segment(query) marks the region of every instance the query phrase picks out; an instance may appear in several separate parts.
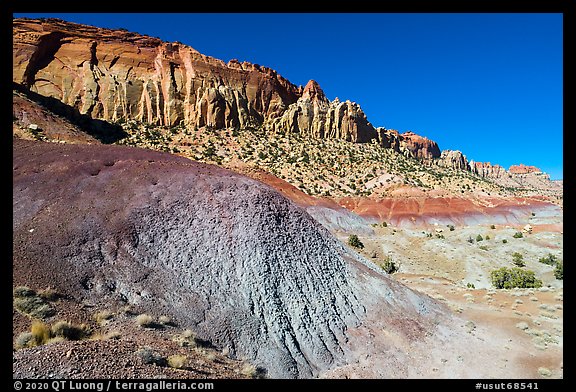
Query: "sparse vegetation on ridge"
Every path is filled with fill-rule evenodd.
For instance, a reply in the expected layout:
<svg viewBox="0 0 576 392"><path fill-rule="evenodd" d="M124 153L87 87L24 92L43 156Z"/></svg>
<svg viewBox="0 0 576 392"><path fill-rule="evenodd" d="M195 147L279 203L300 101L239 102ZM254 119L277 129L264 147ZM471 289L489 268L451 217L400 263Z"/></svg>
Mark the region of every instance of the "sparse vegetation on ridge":
<svg viewBox="0 0 576 392"><path fill-rule="evenodd" d="M131 120L119 124L130 135L116 143L175 153L196 160L234 168L236 161L255 166L283 179L309 195L337 197L378 195L384 196L403 186L419 187L424 193L434 190L450 191L455 194L477 192L502 195L520 194L522 190L498 185L492 181L469 172L428 164L381 146L377 143L354 143L333 139L317 139L303 136L297 133L282 133L270 131L260 126L241 129L215 129L179 126L155 126Z"/></svg>

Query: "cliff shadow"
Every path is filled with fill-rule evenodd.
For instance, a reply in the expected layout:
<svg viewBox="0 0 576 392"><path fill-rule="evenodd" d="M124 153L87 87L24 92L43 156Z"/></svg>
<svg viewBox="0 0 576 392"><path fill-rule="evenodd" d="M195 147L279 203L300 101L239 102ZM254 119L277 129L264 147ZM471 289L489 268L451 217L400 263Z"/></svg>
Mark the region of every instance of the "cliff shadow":
<svg viewBox="0 0 576 392"><path fill-rule="evenodd" d="M85 132L101 142L105 144L111 144L127 137L128 135L120 125L113 124L104 120L99 119L95 119L86 114L81 114L77 108L68 105L53 97L47 97L32 91L20 84L13 82L13 89L25 95L29 99L43 106L55 114L65 118Z"/></svg>

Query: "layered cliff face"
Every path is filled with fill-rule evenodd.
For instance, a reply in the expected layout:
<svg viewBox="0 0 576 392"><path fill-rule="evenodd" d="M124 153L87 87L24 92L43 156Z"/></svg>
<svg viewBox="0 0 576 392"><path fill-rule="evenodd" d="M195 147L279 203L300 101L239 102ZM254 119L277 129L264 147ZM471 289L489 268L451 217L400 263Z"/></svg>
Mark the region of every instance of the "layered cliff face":
<svg viewBox="0 0 576 392"><path fill-rule="evenodd" d="M326 97L324 93L316 81L310 80L305 87L301 98L295 103L289 106L282 117L272 119L267 126L273 130L283 132L295 132L310 137L319 138L340 139L353 142L363 143L377 138L377 133L375 129L369 122L358 104L349 101L341 102L337 99L331 102Z"/></svg>
<svg viewBox="0 0 576 392"><path fill-rule="evenodd" d="M540 175L540 170L531 166L512 166L508 172L501 166L467 160L461 152L447 150L441 153L436 142L411 132L400 133L396 130L373 127L358 104L348 101L329 101L318 84L311 79L305 88L297 87L271 69L254 64L232 60L227 63L200 53L188 46L121 30L111 30L76 24L53 19L13 19L13 81L21 89L60 101L66 106L59 113L74 112L79 116L84 115L84 126L91 118L100 121L92 126L94 133L100 135L99 140L106 141L109 128L101 129L105 121L135 120L151 124L170 126L183 124L189 127L240 128L263 126L267 129L283 133L297 133L310 138L338 139L359 143L377 141L382 146L429 164L467 171L485 178L499 179L505 176ZM23 118L23 113L15 113L15 118Z"/></svg>
<svg viewBox="0 0 576 392"><path fill-rule="evenodd" d="M493 165L489 162L476 162L472 160L470 162L470 170L472 173L484 178L491 178L495 179L503 177L507 174L506 169L499 165L495 164Z"/></svg>
<svg viewBox="0 0 576 392"><path fill-rule="evenodd" d="M455 170L470 171L470 166L465 155L461 151L455 150L443 150L440 155L440 157L434 162L438 165L444 167L451 168Z"/></svg>
<svg viewBox="0 0 576 392"><path fill-rule="evenodd" d="M542 173L542 171L538 168L534 166L529 166L522 164L518 164L520 165L514 165L510 166L508 172L511 174L521 174L538 173Z"/></svg>
<svg viewBox="0 0 576 392"><path fill-rule="evenodd" d="M179 43L166 43L158 39L118 30L110 30L75 24L52 19L42 20L14 19L13 24L13 81L42 95L55 98L89 116L111 121L133 119L154 124L171 125L182 123L194 126L208 126L216 128L251 126L262 124L265 119L278 117L301 96L301 90L279 75L273 70L253 64L232 60L228 63L203 55L190 47Z"/></svg>
<svg viewBox="0 0 576 392"><path fill-rule="evenodd" d="M419 159L427 160L439 158L441 154L437 143L425 137L420 136L410 131L400 134L400 144L401 148L409 152L409 156Z"/></svg>

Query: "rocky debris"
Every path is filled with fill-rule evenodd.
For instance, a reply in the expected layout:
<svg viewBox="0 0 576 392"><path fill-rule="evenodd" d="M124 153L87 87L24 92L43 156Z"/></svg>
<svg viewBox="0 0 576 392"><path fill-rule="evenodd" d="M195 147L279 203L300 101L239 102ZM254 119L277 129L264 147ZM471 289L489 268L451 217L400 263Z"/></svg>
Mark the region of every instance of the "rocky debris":
<svg viewBox="0 0 576 392"><path fill-rule="evenodd" d="M232 60L228 63L201 54L192 48L183 44L163 42L159 39L119 30L111 30L66 22L55 19L13 19L13 81L46 97L53 97L91 117L111 121L134 119L154 124L171 125L183 123L193 126L207 126L217 128L260 125L264 119L278 116L301 96L302 91L271 69L254 64Z"/></svg>
<svg viewBox="0 0 576 392"><path fill-rule="evenodd" d="M219 350L226 349L232 357L249 359L256 365L265 368L269 377L313 377L333 368L354 362L369 351L389 352L390 342L383 346L366 345L365 335L352 331L387 330L416 342L434 338L437 324L453 325L448 310L430 298L414 292L395 282L341 243L300 208L264 184L215 166L196 163L173 155L125 147L94 145L64 145L14 140L13 205L13 273L15 285L50 286L69 298L97 305L131 305L147 309L147 313L167 315L179 325L187 325ZM420 357L406 350L411 360L399 366L408 366ZM405 350L397 345L395 352Z"/></svg>
<svg viewBox="0 0 576 392"><path fill-rule="evenodd" d="M326 97L324 93L316 81L310 80L305 87L302 95L297 102L289 106L281 117L272 119L266 125L269 129L279 132L296 132L309 137L319 138L340 139L352 142L363 143L377 138L376 130L369 122L358 104L349 101L341 102L337 99L331 102Z"/></svg>
<svg viewBox="0 0 576 392"><path fill-rule="evenodd" d="M230 379L247 378L241 374L241 363L229 359L214 351L208 351L181 348L168 334L154 331L132 331L128 325L118 326L122 332L117 339L101 339L57 342L35 347L15 351L13 355L13 377L20 379L50 379L98 379L107 378L130 379L145 379L160 378L179 379L202 378L219 379L223 378ZM165 359L172 355L181 354L187 358L185 369L175 369L165 365L147 364L136 354L145 347L154 351L160 358Z"/></svg>

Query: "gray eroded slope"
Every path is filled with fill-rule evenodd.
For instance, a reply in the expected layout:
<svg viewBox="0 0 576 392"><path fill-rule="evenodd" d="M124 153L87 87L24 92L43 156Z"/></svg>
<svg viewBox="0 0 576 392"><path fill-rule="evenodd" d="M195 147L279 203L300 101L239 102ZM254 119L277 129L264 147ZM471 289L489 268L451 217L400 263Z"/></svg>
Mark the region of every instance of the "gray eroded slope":
<svg viewBox="0 0 576 392"><path fill-rule="evenodd" d="M184 326L190 326L218 348L228 347L234 356L248 358L266 369L270 377L312 377L339 366L354 362L361 353L349 332L360 327L372 309L377 309L385 326L416 339L430 324L428 320L443 314L443 308L426 296L412 292L370 267L343 246L305 211L262 183L214 166L200 164L167 154L114 146L60 145L14 140L13 203L14 284L51 285L79 300L102 303L122 302L136 305L154 314L168 314ZM406 332L407 320L418 328Z"/></svg>

